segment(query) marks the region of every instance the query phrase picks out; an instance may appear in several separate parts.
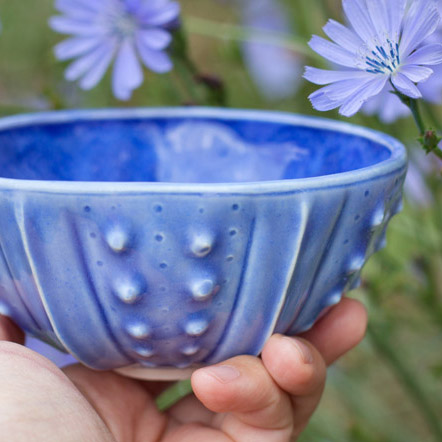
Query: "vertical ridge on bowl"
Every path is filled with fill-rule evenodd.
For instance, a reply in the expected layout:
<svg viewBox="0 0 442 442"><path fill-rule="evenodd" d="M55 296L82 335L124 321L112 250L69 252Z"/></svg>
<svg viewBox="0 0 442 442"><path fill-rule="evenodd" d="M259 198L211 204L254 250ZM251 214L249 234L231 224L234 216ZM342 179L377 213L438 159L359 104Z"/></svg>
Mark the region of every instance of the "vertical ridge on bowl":
<svg viewBox="0 0 442 442"><path fill-rule="evenodd" d="M296 265L296 259L291 259L298 255L298 246L305 222L307 210L299 211L294 206L291 211L287 206L286 194L256 197L253 206L248 210L253 210L254 216L255 235L248 254L248 259L242 263L244 271L240 293L236 306L222 340L217 343L216 350L203 362L212 363L235 355L238 350L242 353L255 354L259 353L264 343L274 331L275 324L287 294L288 277ZM255 270L261 268L260 273ZM272 269L268 273L266 269Z"/></svg>
<svg viewBox="0 0 442 442"><path fill-rule="evenodd" d="M315 246L320 248L304 252L308 255L321 257L317 267L317 271L311 275L312 285L304 292L291 294L288 298L294 300L301 299L297 306L288 304L283 311L276 328L277 332L295 334L308 330L314 323L313 319L317 318L324 311L338 302L344 293L357 287L360 283L360 273L367 259L374 253L385 246L385 236L388 223L392 216L396 214L402 200L402 188L404 173L400 177L392 187L388 176L376 183L370 183L370 192L369 196L364 189L364 185L358 186L361 190L342 194L342 200L334 201L327 195L328 202L335 207L341 206L336 215L327 221L319 213L315 216L322 220L324 224L321 228L328 232L328 239L319 241ZM360 238L358 242L352 244L347 240L349 236ZM378 213L378 207L382 207L382 217L371 215ZM304 256L300 256L303 263L312 262ZM335 277L331 278L330 268L335 268ZM290 324L284 319L284 315L293 320ZM327 203L318 203L323 210ZM305 275L308 270L304 268L300 271ZM294 275L294 286L299 275ZM393 205L397 206L396 210L389 210ZM325 212L333 213L330 207ZM337 255L337 251L341 251L341 256ZM300 322L299 317L305 318ZM306 235L305 242L309 241ZM328 256L330 249L332 253Z"/></svg>
<svg viewBox="0 0 442 442"><path fill-rule="evenodd" d="M59 212L54 206L53 211L40 211L44 194L26 200L22 207L24 223L21 228L21 238L27 242L27 261L32 261L42 298L52 322L56 335L69 352L86 363L93 358L95 368L105 368L110 363L127 364L133 362L115 344L115 340L104 316L101 304L98 300L87 260L83 254L83 247L79 237L77 224L82 218L75 219L64 206ZM83 308L87 308L87 314L77 314ZM92 336L90 340L83 339L88 335ZM49 262L48 256L53 257ZM61 195L62 200L67 199ZM58 312L63 312L62 317Z"/></svg>
<svg viewBox="0 0 442 442"><path fill-rule="evenodd" d="M330 257L330 252L333 246L336 242L338 237L339 225L345 215L348 201L348 192L343 192L338 195L333 195L327 203L334 208L326 210L330 215L327 220L322 214L318 216L324 236L320 241L313 242L309 236L316 236L321 232L313 233L305 236L306 248L312 248L311 243L318 245L311 255L317 256L317 261L313 266L313 270L307 273L311 275L307 278L308 284L307 288L302 291L308 295L302 296L302 301L296 309L296 312L291 323L286 330L290 330L302 331L311 327L312 323L303 324L299 324L299 316L308 309L309 305L315 300L314 293L316 293L321 284L324 272L331 265L327 261ZM325 206L324 201L319 201L316 205L322 205L321 210ZM310 318L313 316L307 314L306 317ZM311 212L315 213L316 209ZM314 218L313 214L310 219ZM332 255L331 259L335 259Z"/></svg>
<svg viewBox="0 0 442 442"><path fill-rule="evenodd" d="M12 310L13 316L19 316L22 327L37 336L49 341L54 345L61 346L54 336L53 329L38 291L28 257L26 247L22 239L23 232L22 225L23 218L22 209L22 200L18 199L13 207L4 201L0 202L0 211L2 215L0 219L0 298L8 298L8 305L5 314ZM13 199L14 195L10 193L9 198Z"/></svg>

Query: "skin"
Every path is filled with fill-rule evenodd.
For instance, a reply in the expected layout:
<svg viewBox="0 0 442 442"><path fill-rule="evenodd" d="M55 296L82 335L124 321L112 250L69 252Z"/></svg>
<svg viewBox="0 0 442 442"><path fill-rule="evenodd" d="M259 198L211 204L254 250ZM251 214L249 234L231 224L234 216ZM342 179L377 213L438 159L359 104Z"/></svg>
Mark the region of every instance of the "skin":
<svg viewBox="0 0 442 442"><path fill-rule="evenodd" d="M24 334L8 319L0 316L0 435L7 435L7 441L62 442L77 441L102 442L157 442L208 442L282 442L294 440L302 432L320 401L325 383L326 367L359 343L365 333L367 317L364 307L356 300L345 299L336 306L309 331L300 337L272 336L267 342L260 358L248 356L235 357L217 365L197 370L192 377L193 395L182 400L166 413L161 413L155 408L154 398L167 387L167 383L138 381L120 376L112 372L99 372L77 365L70 366L61 370L45 358L23 346Z"/></svg>

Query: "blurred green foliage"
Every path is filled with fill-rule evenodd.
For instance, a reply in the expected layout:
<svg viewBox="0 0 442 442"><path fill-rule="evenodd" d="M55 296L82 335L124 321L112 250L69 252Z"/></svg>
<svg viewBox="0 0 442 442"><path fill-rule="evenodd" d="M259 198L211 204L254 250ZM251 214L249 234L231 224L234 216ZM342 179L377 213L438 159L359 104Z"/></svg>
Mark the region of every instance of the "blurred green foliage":
<svg viewBox="0 0 442 442"><path fill-rule="evenodd" d="M442 179L436 173L427 183L434 197L434 206L421 209L406 204L404 212L392 221L388 234L388 247L371 259L364 272L363 286L350 295L364 301L370 313L370 328L366 340L354 351L329 370L329 380L321 406L303 436L301 441L372 442L392 441L403 442L442 441ZM147 72L145 82L129 103L118 102L111 96L109 76L94 90L85 92L63 79L64 65L55 60L51 47L63 38L48 29L47 20L54 13L52 0L0 0L0 16L3 28L0 38L0 115L49 109L121 106L173 106L189 102L190 96L182 77L176 72L161 76ZM190 32L188 39L190 55L200 73L215 75L224 81L229 106L247 108L269 108L316 115L306 97L315 88L304 81L297 96L280 102L266 102L254 85L242 61L239 43L231 36L202 35ZM318 33L328 17L340 18L340 0L286 0L298 41L307 43L311 33ZM192 31L191 26L186 26L186 17L199 17L219 23L238 24L236 10L224 2L212 0L182 0L185 29ZM389 127L383 125L375 118L358 115L352 121L390 133L414 148L416 132L411 120L402 120ZM440 118L440 109L435 108L431 113ZM330 112L330 117L339 118L336 112Z"/></svg>

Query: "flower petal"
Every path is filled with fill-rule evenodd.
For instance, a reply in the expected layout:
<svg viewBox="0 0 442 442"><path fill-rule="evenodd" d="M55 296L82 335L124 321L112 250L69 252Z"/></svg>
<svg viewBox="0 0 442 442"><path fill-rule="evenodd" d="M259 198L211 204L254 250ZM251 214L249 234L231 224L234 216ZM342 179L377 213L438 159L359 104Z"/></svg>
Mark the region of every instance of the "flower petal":
<svg viewBox="0 0 442 442"><path fill-rule="evenodd" d="M101 44L95 49L89 52L72 63L66 70L65 75L66 79L73 81L77 80L81 77L95 65L100 62L101 59L107 55L109 43L108 41L106 44Z"/></svg>
<svg viewBox="0 0 442 442"><path fill-rule="evenodd" d="M173 69L173 64L169 56L165 52L159 51L155 51L145 48L140 52L144 64L152 71L158 73L164 73L168 72Z"/></svg>
<svg viewBox="0 0 442 442"><path fill-rule="evenodd" d="M309 96L309 98L314 109L318 110L319 111L329 111L334 109L340 106L341 104L342 103L335 100L330 99L325 93L317 93L319 94L313 96L313 94ZM317 91L318 92L321 90Z"/></svg>
<svg viewBox="0 0 442 442"><path fill-rule="evenodd" d="M147 46L144 41L138 38L136 42L137 47L140 57L145 65L147 67L154 72L159 73L164 73L169 72L173 68L173 64L170 58L164 51L160 51L154 50Z"/></svg>
<svg viewBox="0 0 442 442"><path fill-rule="evenodd" d="M350 29L343 25L333 20L329 20L323 29L327 36L337 44L351 52L357 53L358 51L364 43L356 33Z"/></svg>
<svg viewBox="0 0 442 442"><path fill-rule="evenodd" d="M70 34L87 36L91 36L104 35L106 31L103 27L97 24L91 25L91 22L85 20L81 20L64 16L57 16L49 18L49 24L51 28L57 32L64 34Z"/></svg>
<svg viewBox="0 0 442 442"><path fill-rule="evenodd" d="M144 45L152 49L157 50L162 50L166 48L171 43L172 39L171 34L165 30L157 28L155 29L142 30L137 33L137 37L142 41Z"/></svg>
<svg viewBox="0 0 442 442"><path fill-rule="evenodd" d="M320 111L327 111L341 106L346 100L349 97L356 92L367 83L371 81L372 74L369 78L369 73L365 79L353 80L343 80L324 87L311 94L309 98L314 108Z"/></svg>
<svg viewBox="0 0 442 442"><path fill-rule="evenodd" d="M314 35L310 41L309 45L313 50L323 57L330 61L343 66L355 68L356 66L356 56L352 53L338 45L327 40L321 37Z"/></svg>
<svg viewBox="0 0 442 442"><path fill-rule="evenodd" d="M418 47L422 42L425 39L435 31L440 21L439 13L436 4L431 0L415 0L411 5L409 10L405 17L400 45L400 54L401 58L405 57Z"/></svg>
<svg viewBox="0 0 442 442"><path fill-rule="evenodd" d="M112 81L114 95L121 100L127 100L130 98L132 91L140 86L143 81L143 74L140 63L137 57L133 43L130 39L126 39L120 46L115 62L114 67Z"/></svg>
<svg viewBox="0 0 442 442"><path fill-rule="evenodd" d="M422 97L421 93L414 83L404 75L399 72L395 73L397 74L391 76L391 80L394 86L403 94L415 99Z"/></svg>
<svg viewBox="0 0 442 442"><path fill-rule="evenodd" d="M93 37L73 37L75 38L68 39L62 42L55 46L54 50L56 58L60 60L65 60L82 55L92 50L97 47L100 43L100 39Z"/></svg>
<svg viewBox="0 0 442 442"><path fill-rule="evenodd" d="M107 0L103 0L102 2L98 2L86 0L56 0L55 4L55 8L62 13L74 15L81 14L95 13L99 11L103 7L103 3L106 3Z"/></svg>
<svg viewBox="0 0 442 442"><path fill-rule="evenodd" d="M433 74L433 70L427 67L414 65L405 65L400 68L400 72L404 75L414 83L422 82L426 80Z"/></svg>
<svg viewBox="0 0 442 442"><path fill-rule="evenodd" d="M303 77L309 81L316 84L323 85L333 83L338 81L355 79L362 78L369 78L370 74L365 71L359 70L346 70L348 71L340 70L335 71L329 70L325 70L312 67L306 66L304 75Z"/></svg>
<svg viewBox="0 0 442 442"><path fill-rule="evenodd" d="M420 48L407 57L406 61L407 64L430 65L436 65L442 63L442 44L430 44L432 45L427 45Z"/></svg>
<svg viewBox="0 0 442 442"><path fill-rule="evenodd" d="M343 6L345 14L348 20L352 26L354 30L368 46L372 47L376 36L375 29L370 17L367 12L367 8L363 0L343 0Z"/></svg>
<svg viewBox="0 0 442 442"><path fill-rule="evenodd" d="M340 114L348 117L352 116L357 113L364 103L370 98L380 93L385 85L388 78L387 76L382 76L378 75L373 79L366 83L353 94L344 102L339 111Z"/></svg>
<svg viewBox="0 0 442 442"><path fill-rule="evenodd" d="M133 14L137 14L139 12L140 8L142 5L142 1L140 0L124 0L124 5L127 11L128 11Z"/></svg>
<svg viewBox="0 0 442 442"><path fill-rule="evenodd" d="M170 2L167 4L161 4L153 10L151 6L147 6L145 10L141 15L141 19L142 23L151 26L159 26L168 24L172 22L178 18L180 14L180 4L176 2Z"/></svg>
<svg viewBox="0 0 442 442"><path fill-rule="evenodd" d="M377 34L380 38L382 42L385 38L386 31L389 29L389 25L388 14L384 0L371 0L366 3L368 12ZM386 0L394 3L394 0Z"/></svg>
<svg viewBox="0 0 442 442"><path fill-rule="evenodd" d="M393 42L398 42L401 28L404 16L407 3L407 0L387 0L386 5L389 21L389 33L390 37L395 41Z"/></svg>
<svg viewBox="0 0 442 442"><path fill-rule="evenodd" d="M83 77L80 82L80 88L87 90L91 89L96 86L103 77L110 64L115 53L115 45L107 45L106 49L103 53L100 59L90 69Z"/></svg>

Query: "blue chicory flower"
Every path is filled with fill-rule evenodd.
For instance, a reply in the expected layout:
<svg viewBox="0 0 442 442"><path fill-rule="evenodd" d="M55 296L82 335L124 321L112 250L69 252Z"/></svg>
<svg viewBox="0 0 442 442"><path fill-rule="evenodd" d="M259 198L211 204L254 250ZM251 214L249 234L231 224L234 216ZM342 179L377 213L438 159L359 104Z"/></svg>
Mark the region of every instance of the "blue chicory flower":
<svg viewBox="0 0 442 442"><path fill-rule="evenodd" d="M442 63L442 44L437 43L421 45L436 30L440 20L437 5L434 0L414 0L408 8L406 0L343 0L343 8L351 27L344 26L331 19L324 28L324 32L334 41L332 42L314 35L309 44L312 49L328 60L346 68L341 70L324 70L306 66L305 78L316 84L327 85L310 95L311 102L317 110L326 111L339 107L342 115L353 116L368 99L380 93L388 82L399 92L414 99L421 98L422 94L415 84L426 80L434 73L430 67Z"/></svg>
<svg viewBox="0 0 442 442"><path fill-rule="evenodd" d="M391 93L393 90L391 84L387 84L381 92L376 96L370 99L363 105L362 110L365 114L372 115L377 114L382 122L389 124L400 118L409 116L411 113L408 107L403 104L397 96ZM437 65L432 67L433 73L428 80L421 82L417 86L421 93L424 100L439 105L442 101L442 65ZM438 43L442 42L442 26L440 23L437 31L431 35L421 44L424 45ZM440 16L442 16L442 0L437 0L437 4Z"/></svg>
<svg viewBox="0 0 442 442"><path fill-rule="evenodd" d="M63 15L50 18L50 25L55 31L73 36L54 47L56 56L60 61L76 58L67 69L65 75L68 80L73 81L79 80L80 88L91 89L100 81L114 59L112 86L114 95L121 100L129 100L133 91L143 83L143 72L141 63L154 72L163 73L172 70L172 62L165 50L171 42L170 26L177 22L181 8L177 2L169 0L56 0L56 7Z"/></svg>
<svg viewBox="0 0 442 442"><path fill-rule="evenodd" d="M269 100L280 100L294 95L300 84L302 68L302 60L300 56L286 48L270 43L248 41L243 43L242 48L245 63L253 80L264 97ZM290 34L293 30L290 24L283 4L277 0L235 0L239 7L242 24L247 27L259 31L270 31Z"/></svg>

